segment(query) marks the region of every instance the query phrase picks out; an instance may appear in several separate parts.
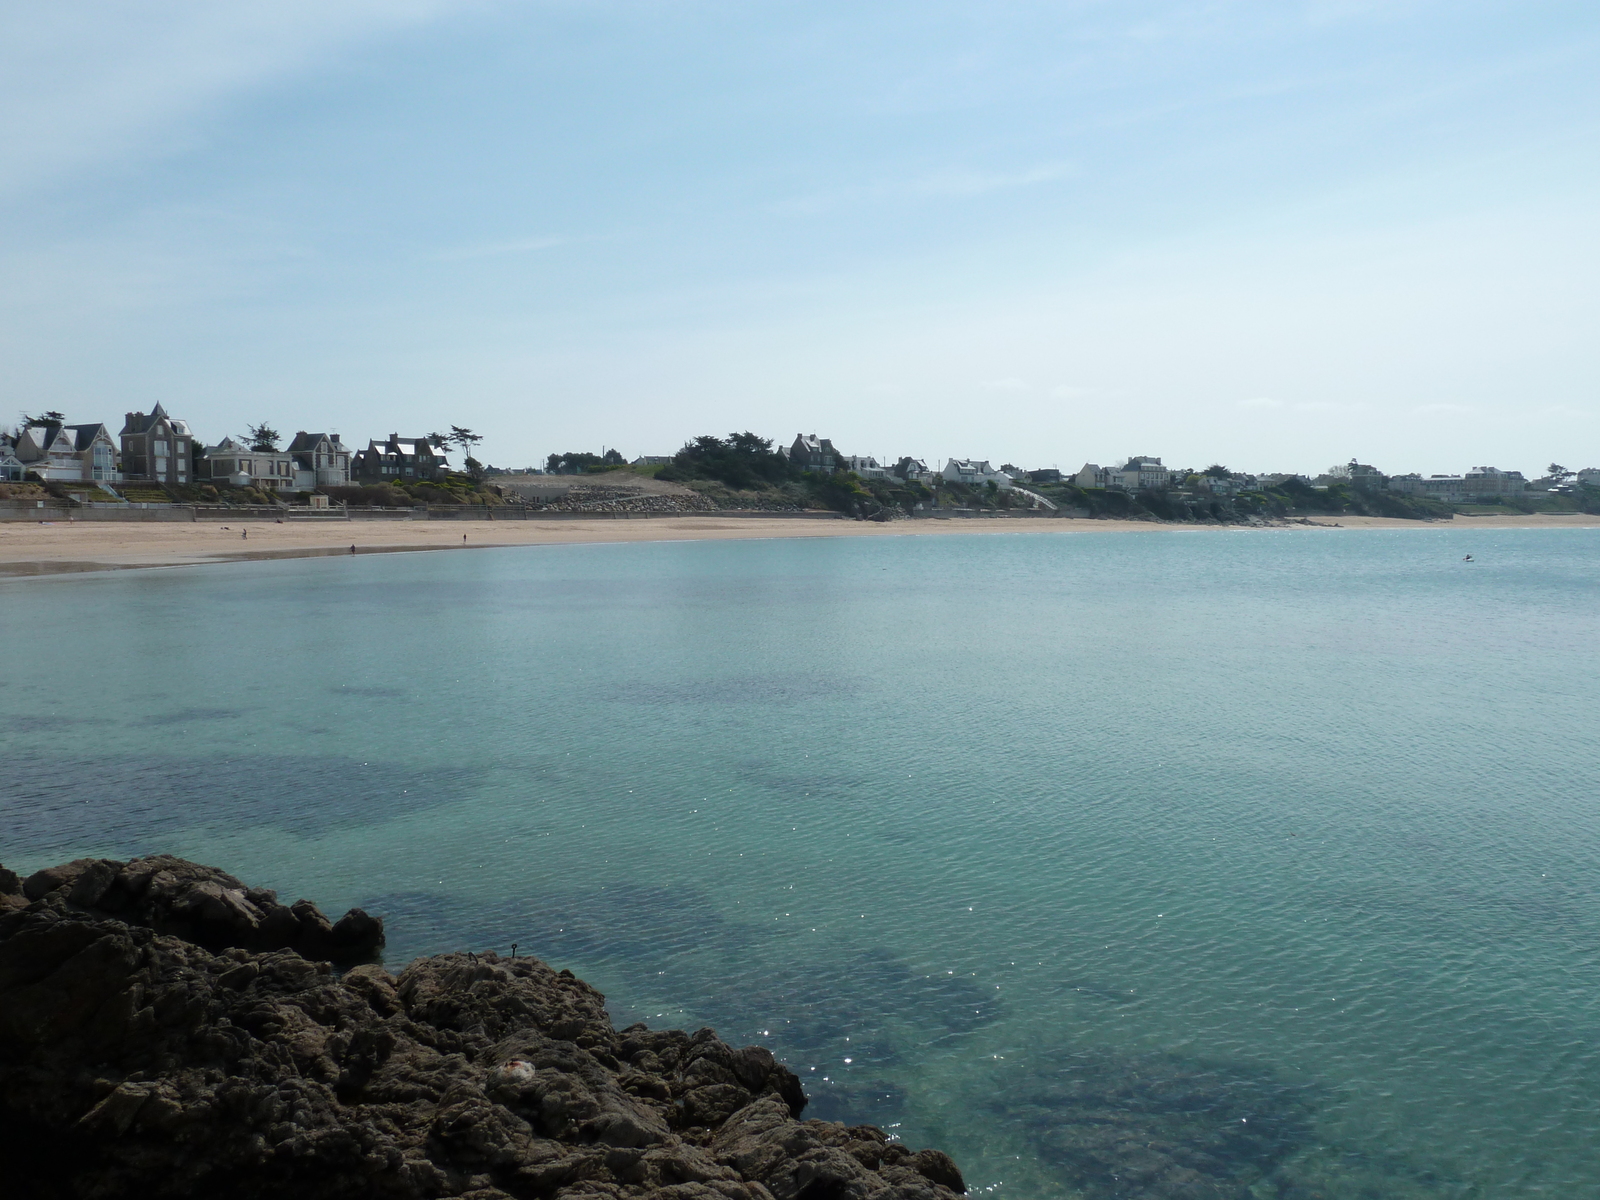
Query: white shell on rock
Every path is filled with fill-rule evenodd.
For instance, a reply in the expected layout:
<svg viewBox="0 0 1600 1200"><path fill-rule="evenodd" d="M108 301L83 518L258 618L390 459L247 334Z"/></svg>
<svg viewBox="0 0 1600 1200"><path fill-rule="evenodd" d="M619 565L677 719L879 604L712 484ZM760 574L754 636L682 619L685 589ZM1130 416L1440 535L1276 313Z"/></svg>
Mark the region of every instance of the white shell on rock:
<svg viewBox="0 0 1600 1200"><path fill-rule="evenodd" d="M536 1068L525 1060L512 1059L490 1071L490 1085L503 1082L519 1086L529 1084L535 1079Z"/></svg>

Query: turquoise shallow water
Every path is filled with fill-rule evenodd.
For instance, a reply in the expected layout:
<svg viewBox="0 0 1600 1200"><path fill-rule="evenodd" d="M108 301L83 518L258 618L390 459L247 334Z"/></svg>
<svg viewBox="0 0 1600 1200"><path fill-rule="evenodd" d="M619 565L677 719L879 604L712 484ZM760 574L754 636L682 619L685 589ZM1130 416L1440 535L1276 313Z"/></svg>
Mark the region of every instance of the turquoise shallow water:
<svg viewBox="0 0 1600 1200"><path fill-rule="evenodd" d="M357 902L389 917L391 966L421 952L520 945L605 989L617 1024L713 1025L730 1041L768 1043L804 1077L819 1116L873 1121L956 1154L974 1190L1015 1196L1472 1197L1600 1195L1600 669L1600 532L1424 530L991 535L573 547L304 560L0 583L9 684L0 693L0 861L23 870L81 855L173 850L338 910Z"/></svg>

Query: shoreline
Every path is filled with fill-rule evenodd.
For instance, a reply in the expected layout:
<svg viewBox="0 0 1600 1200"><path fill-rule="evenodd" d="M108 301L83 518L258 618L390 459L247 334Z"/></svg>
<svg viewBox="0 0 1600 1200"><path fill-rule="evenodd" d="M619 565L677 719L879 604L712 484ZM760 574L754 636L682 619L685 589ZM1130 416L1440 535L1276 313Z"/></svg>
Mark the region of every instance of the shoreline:
<svg viewBox="0 0 1600 1200"><path fill-rule="evenodd" d="M677 541L833 537L936 536L949 534L1293 531L1311 529L1455 529L1600 528L1600 515L1576 514L1477 517L1459 516L1445 523L1362 516L1316 517L1267 525L1208 525L1082 518L922 518L881 523L828 516L767 516L705 513L604 522L578 517L533 522L464 522L420 522L407 519L274 524L248 519L230 524L174 522L70 522L0 524L0 579L295 558L357 554L416 552L534 546Z"/></svg>

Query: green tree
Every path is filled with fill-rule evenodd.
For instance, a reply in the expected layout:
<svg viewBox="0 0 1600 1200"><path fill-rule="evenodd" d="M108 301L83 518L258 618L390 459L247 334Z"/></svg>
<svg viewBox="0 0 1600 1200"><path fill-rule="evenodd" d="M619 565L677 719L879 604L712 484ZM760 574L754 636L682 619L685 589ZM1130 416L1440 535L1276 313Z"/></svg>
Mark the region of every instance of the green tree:
<svg viewBox="0 0 1600 1200"><path fill-rule="evenodd" d="M31 416L26 414L22 415L22 423L24 427L33 426L43 426L53 428L58 428L64 424L64 414L55 410L49 410L39 415Z"/></svg>
<svg viewBox="0 0 1600 1200"><path fill-rule="evenodd" d="M560 454L551 454L547 460L547 470L553 474L577 474L600 469L606 465L606 460L591 452L567 452Z"/></svg>
<svg viewBox="0 0 1600 1200"><path fill-rule="evenodd" d="M1557 463L1552 462L1547 469L1547 476L1555 483L1560 484L1573 476L1574 472Z"/></svg>
<svg viewBox="0 0 1600 1200"><path fill-rule="evenodd" d="M674 465L689 477L717 480L733 488L747 489L776 484L798 476L787 459L774 450L772 441L747 431L731 434L725 439L710 435L700 436L685 444L674 458Z"/></svg>
<svg viewBox="0 0 1600 1200"><path fill-rule="evenodd" d="M1203 471L1204 475L1214 478L1223 479L1230 477L1231 473L1228 468L1220 464L1212 464Z"/></svg>
<svg viewBox="0 0 1600 1200"><path fill-rule="evenodd" d="M266 423L262 422L256 425L248 426L246 435L252 450L269 452L278 450L278 443L282 435Z"/></svg>

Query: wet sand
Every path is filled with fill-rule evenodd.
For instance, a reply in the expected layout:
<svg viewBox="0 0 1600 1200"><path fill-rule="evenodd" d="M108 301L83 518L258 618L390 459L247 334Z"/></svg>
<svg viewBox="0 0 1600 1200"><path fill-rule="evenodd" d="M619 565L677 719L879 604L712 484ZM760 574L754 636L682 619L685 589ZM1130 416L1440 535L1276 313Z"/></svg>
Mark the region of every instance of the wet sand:
<svg viewBox="0 0 1600 1200"><path fill-rule="evenodd" d="M775 517L698 514L633 520L433 521L403 519L273 523L254 519L244 525L210 522L110 522L0 523L0 576L24 576L314 556L376 553L455 550L496 547L658 541L858 536L865 537L970 534L1023 534L1119 532L1261 532L1263 527L1170 525L1151 522L1047 518L956 518L874 523L826 517ZM1519 517L1459 517L1450 522L1430 523L1368 517L1313 517L1309 523L1267 527L1267 531L1300 531L1333 528L1474 529L1600 527L1600 516L1542 514Z"/></svg>

